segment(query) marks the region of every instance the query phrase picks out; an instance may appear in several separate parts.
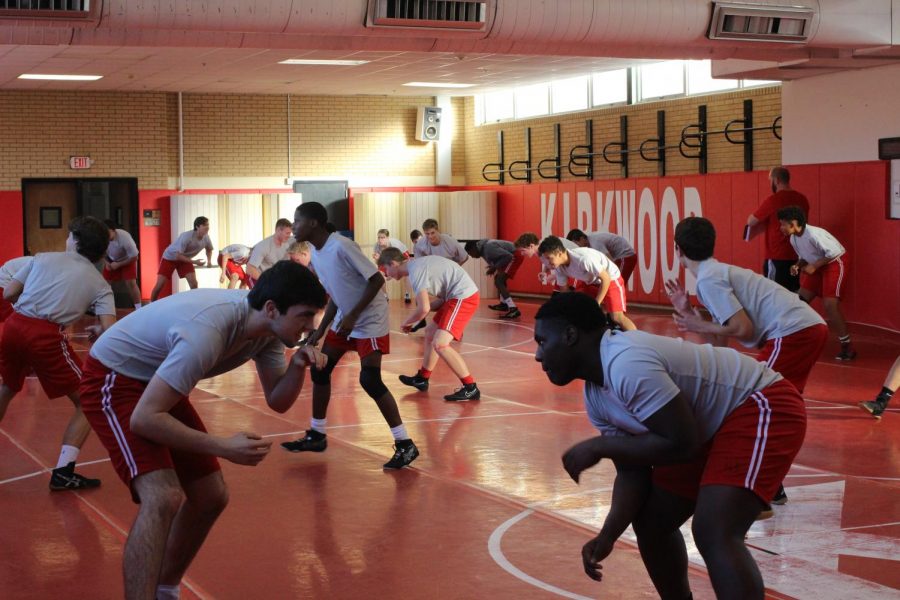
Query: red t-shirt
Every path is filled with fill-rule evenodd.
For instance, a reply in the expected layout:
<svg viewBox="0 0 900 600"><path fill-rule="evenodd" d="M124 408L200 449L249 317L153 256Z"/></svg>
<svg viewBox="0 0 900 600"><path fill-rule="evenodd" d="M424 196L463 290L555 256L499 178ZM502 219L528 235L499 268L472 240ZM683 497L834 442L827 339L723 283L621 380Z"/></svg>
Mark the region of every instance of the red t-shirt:
<svg viewBox="0 0 900 600"><path fill-rule="evenodd" d="M766 227L765 234L765 258L773 260L795 260L797 256L790 243L789 236L784 236L780 230L780 225L777 215L779 209L789 206L800 206L808 216L809 212L809 202L804 195L794 190L781 190L768 197L752 215Z"/></svg>

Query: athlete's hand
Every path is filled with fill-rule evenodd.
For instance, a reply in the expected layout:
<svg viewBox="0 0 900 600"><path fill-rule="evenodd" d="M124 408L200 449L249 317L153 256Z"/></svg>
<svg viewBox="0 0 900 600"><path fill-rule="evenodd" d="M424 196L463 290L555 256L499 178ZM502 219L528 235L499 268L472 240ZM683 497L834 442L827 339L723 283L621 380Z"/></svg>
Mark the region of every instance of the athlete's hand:
<svg viewBox="0 0 900 600"><path fill-rule="evenodd" d="M496 268L492 267L488 267L490 268L486 269L485 274L488 276L493 276L496 272Z"/></svg>
<svg viewBox="0 0 900 600"><path fill-rule="evenodd" d="M798 264L795 264L790 267L790 272L791 276L798 276L800 268Z"/></svg>
<svg viewBox="0 0 900 600"><path fill-rule="evenodd" d="M338 327L338 333L344 336L349 336L353 329L357 320L358 320L358 316L351 313L349 313L343 317Z"/></svg>
<svg viewBox="0 0 900 600"><path fill-rule="evenodd" d="M693 308L686 312L677 312L672 315L677 327L681 331L701 332L701 324L705 321L697 308Z"/></svg>
<svg viewBox="0 0 900 600"><path fill-rule="evenodd" d="M244 432L240 432L222 441L222 447L221 457L233 463L250 466L254 466L263 460L270 450L271 445L271 441L263 441L259 434Z"/></svg>
<svg viewBox="0 0 900 600"><path fill-rule="evenodd" d="M195 259L191 261L195 266L203 267L205 266L205 262L201 259Z"/></svg>
<svg viewBox="0 0 900 600"><path fill-rule="evenodd" d="M98 325L92 325L85 327L85 331L88 333L88 337L89 341L93 342L97 340L102 333L103 329L102 325L96 324Z"/></svg>
<svg viewBox="0 0 900 600"><path fill-rule="evenodd" d="M803 272L807 274L811 275L815 273L817 269L812 264L808 264L803 267Z"/></svg>
<svg viewBox="0 0 900 600"><path fill-rule="evenodd" d="M595 465L601 460L602 456L598 455L593 447L594 439L593 438L581 442L573 446L565 452L562 458L563 466L571 478L577 483L579 482L580 474L585 470Z"/></svg>
<svg viewBox="0 0 900 600"><path fill-rule="evenodd" d="M224 276L225 275L220 275L219 282L220 284L224 284L226 280Z"/></svg>
<svg viewBox="0 0 900 600"><path fill-rule="evenodd" d="M292 359L298 366L315 368L321 370L325 368L328 362L328 357L314 346L308 345L304 345L295 353Z"/></svg>
<svg viewBox="0 0 900 600"><path fill-rule="evenodd" d="M611 552L614 546L615 540L610 540L601 533L584 545L582 549L582 557L585 573L593 580L598 581L602 581L602 565L599 563L606 558Z"/></svg>
<svg viewBox="0 0 900 600"><path fill-rule="evenodd" d="M538 278L541 284L544 285L548 285L548 274L545 272L539 272L538 274Z"/></svg>
<svg viewBox="0 0 900 600"><path fill-rule="evenodd" d="M677 280L667 280L665 283L665 288L667 296L675 309L680 313L690 312L691 308L689 297L689 295L683 286Z"/></svg>

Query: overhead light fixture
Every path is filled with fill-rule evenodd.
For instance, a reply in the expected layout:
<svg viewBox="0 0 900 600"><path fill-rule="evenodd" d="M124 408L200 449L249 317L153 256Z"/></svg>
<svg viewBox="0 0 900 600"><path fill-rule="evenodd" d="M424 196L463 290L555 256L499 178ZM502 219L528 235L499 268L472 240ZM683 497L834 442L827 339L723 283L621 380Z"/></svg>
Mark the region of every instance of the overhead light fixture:
<svg viewBox="0 0 900 600"><path fill-rule="evenodd" d="M70 81L95 81L101 79L103 75L70 75L48 74L22 74L18 76L19 79L34 80L47 80Z"/></svg>
<svg viewBox="0 0 900 600"><path fill-rule="evenodd" d="M428 82L409 82L401 85L412 87L441 88L466 88L473 87L477 84L450 83Z"/></svg>
<svg viewBox="0 0 900 600"><path fill-rule="evenodd" d="M289 59L281 61L277 64L298 65L320 65L343 66L355 66L368 63L368 60L353 60L337 59L333 60L327 59Z"/></svg>

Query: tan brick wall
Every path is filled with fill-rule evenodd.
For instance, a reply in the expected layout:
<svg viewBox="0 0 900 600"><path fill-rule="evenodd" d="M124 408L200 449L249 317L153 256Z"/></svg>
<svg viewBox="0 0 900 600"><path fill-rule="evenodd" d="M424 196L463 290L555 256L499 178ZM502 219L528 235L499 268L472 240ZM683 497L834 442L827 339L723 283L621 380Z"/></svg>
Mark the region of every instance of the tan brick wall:
<svg viewBox="0 0 900 600"><path fill-rule="evenodd" d="M467 98L463 97L455 97L451 100L453 116L452 141L452 161L451 172L453 177L465 177L466 173L466 135L467 129L470 129L472 121L468 121L466 117L466 112Z"/></svg>
<svg viewBox="0 0 900 600"><path fill-rule="evenodd" d="M781 87L767 87L727 93L654 102L481 126L474 126L474 98L465 99L465 163L466 185L476 185L486 183L481 174L484 164L498 161L497 131L504 130L505 163L525 159L525 127L531 127L532 163L554 156L553 124L561 124L561 150L564 181L585 180L571 175L566 168L570 149L574 146L585 143L585 120L593 119L594 152L600 152L607 143L619 140L619 115L628 114L628 143L636 149L643 140L656 137L657 110L666 110L666 145L677 146L683 127L697 122L697 106L707 104L707 126L710 131L724 129L726 122L743 117L743 100L752 99L754 126L770 125L781 112ZM743 170L743 146L728 143L722 135L710 135L708 139L708 173L738 171ZM781 142L768 131L757 131L754 142L754 169L762 170L781 164ZM684 158L674 146L666 152L666 175L698 174L698 160ZM630 157L629 177L657 175L657 163L643 160L636 153ZM594 179L620 178L620 167L596 157L594 163ZM534 174L534 182L544 181Z"/></svg>
<svg viewBox="0 0 900 600"><path fill-rule="evenodd" d="M21 190L21 178L40 177L74 177L137 176L142 189L165 188L169 166L168 121L166 109L167 96L162 93L116 93L43 91L39 92L5 91L0 96L0 190ZM94 161L92 168L85 171L74 171L69 168L68 160L71 155L89 155Z"/></svg>

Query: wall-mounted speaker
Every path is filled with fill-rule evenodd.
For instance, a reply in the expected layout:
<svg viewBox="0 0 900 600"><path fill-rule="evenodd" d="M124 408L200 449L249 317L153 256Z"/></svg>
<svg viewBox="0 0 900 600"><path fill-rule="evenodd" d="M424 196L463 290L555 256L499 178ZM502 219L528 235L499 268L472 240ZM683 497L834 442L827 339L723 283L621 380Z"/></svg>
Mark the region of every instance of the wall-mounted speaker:
<svg viewBox="0 0 900 600"><path fill-rule="evenodd" d="M416 140L427 142L434 141L438 141L440 136L441 114L442 109L440 107L424 106L419 106L417 112L417 116L415 136Z"/></svg>

